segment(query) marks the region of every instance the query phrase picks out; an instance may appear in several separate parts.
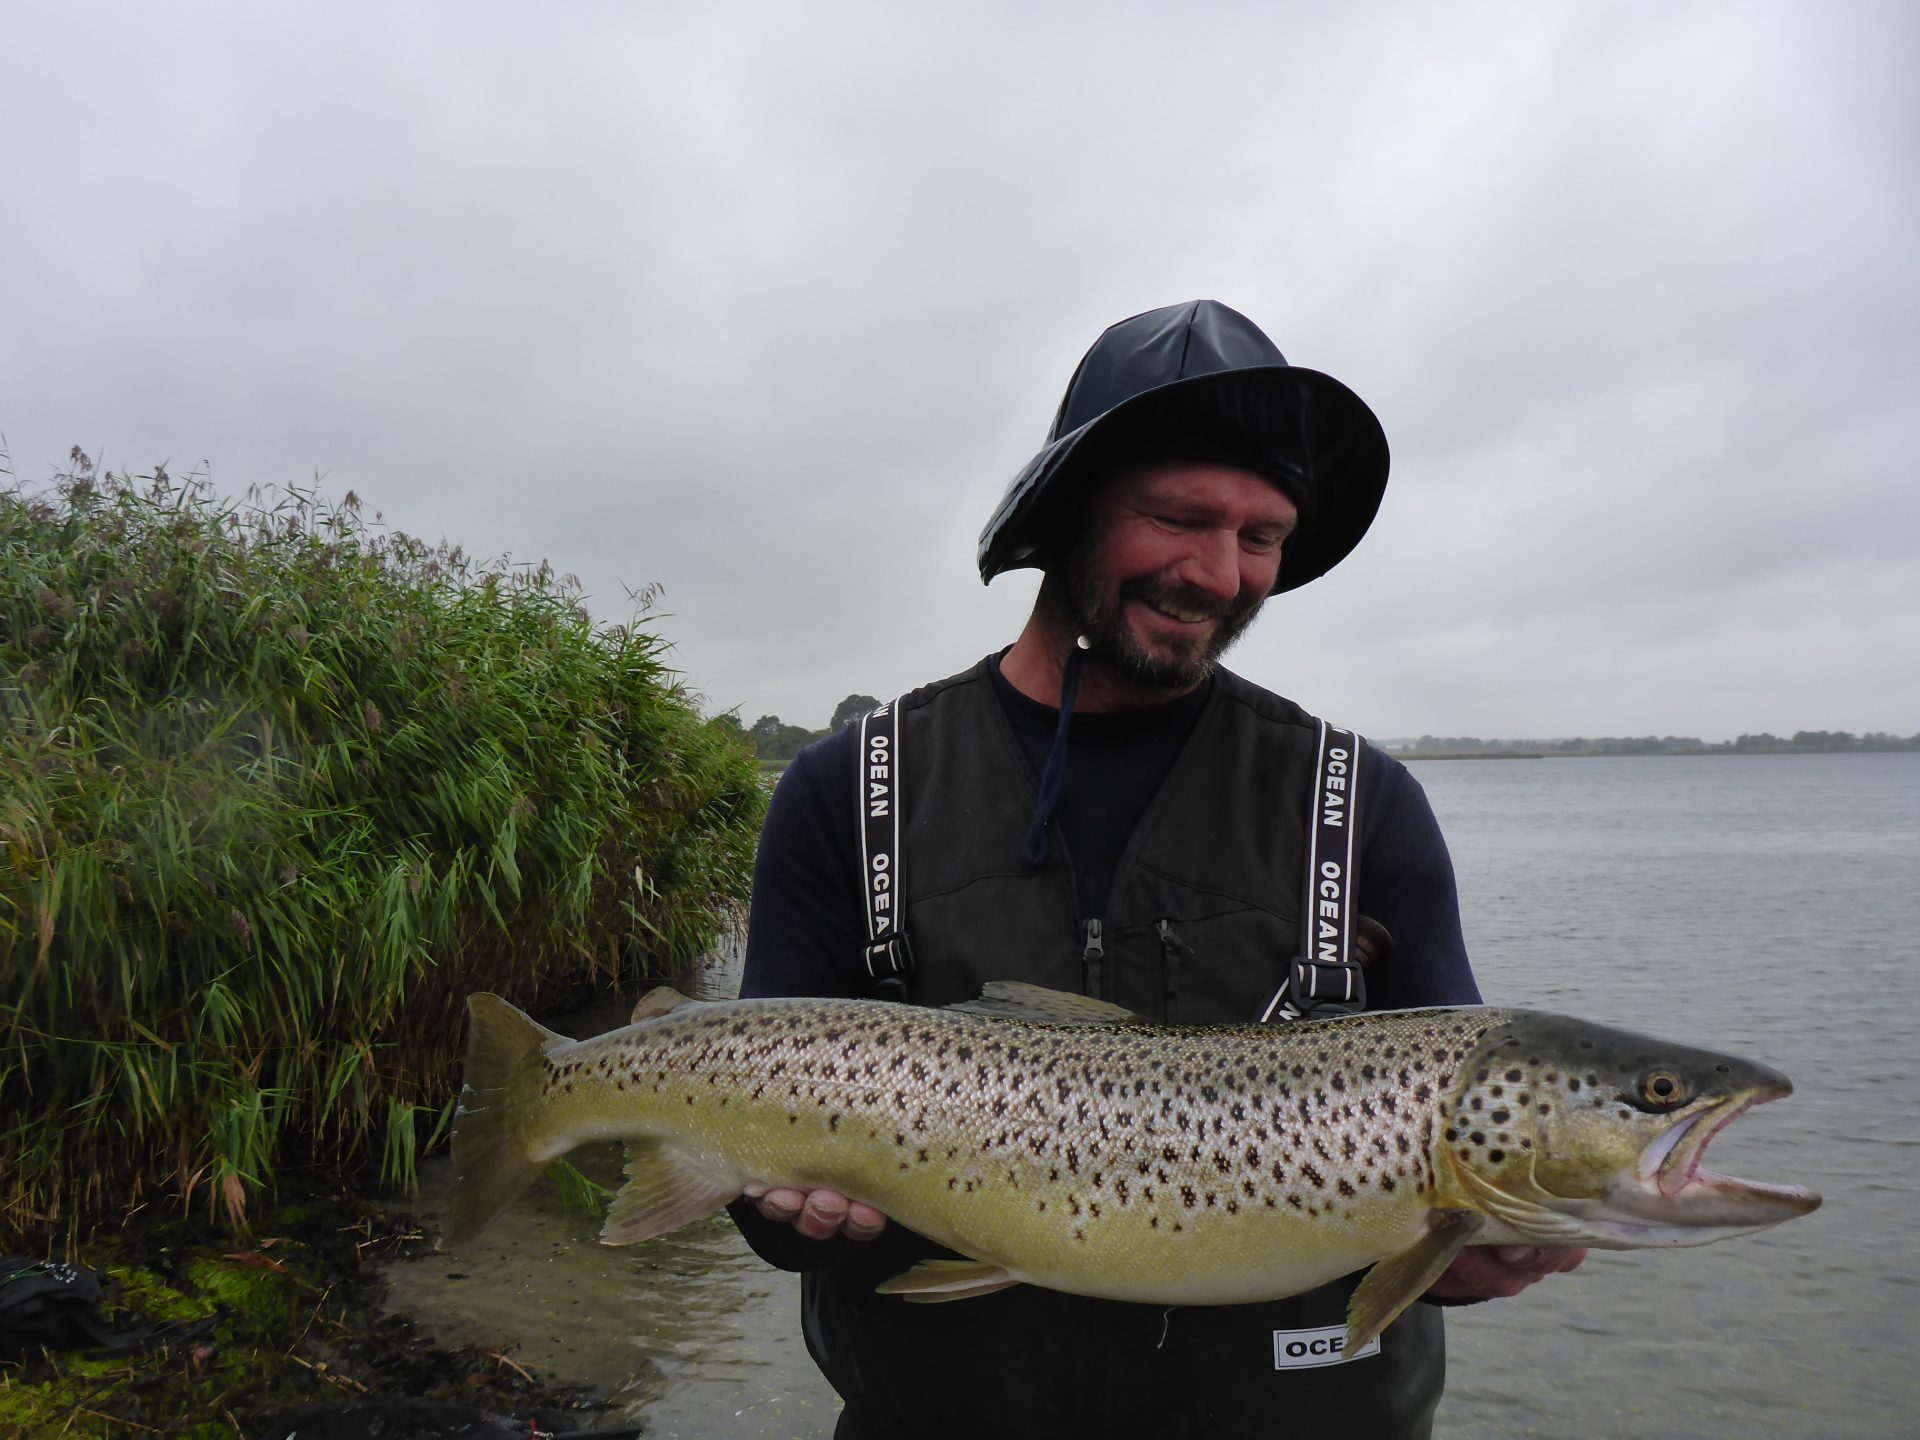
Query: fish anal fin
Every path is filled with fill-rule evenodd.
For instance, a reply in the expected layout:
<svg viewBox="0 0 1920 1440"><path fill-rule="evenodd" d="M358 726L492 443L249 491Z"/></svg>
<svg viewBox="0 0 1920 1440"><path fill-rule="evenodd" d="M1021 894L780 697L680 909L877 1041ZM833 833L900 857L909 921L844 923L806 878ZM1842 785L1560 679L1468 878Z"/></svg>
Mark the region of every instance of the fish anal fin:
<svg viewBox="0 0 1920 1440"><path fill-rule="evenodd" d="M1349 1358L1379 1334L1411 1303L1425 1293L1486 1223L1484 1216L1469 1210L1440 1210L1430 1214L1427 1232L1411 1245L1377 1263L1358 1286L1350 1300L1342 1358Z"/></svg>
<svg viewBox="0 0 1920 1440"><path fill-rule="evenodd" d="M910 1303L936 1303L971 1298L992 1293L1021 1283L997 1263L962 1259L930 1259L921 1262L906 1272L883 1282L876 1287L876 1293L901 1296Z"/></svg>
<svg viewBox="0 0 1920 1440"><path fill-rule="evenodd" d="M664 1015L685 1005L700 1003L669 986L658 986L643 994L636 1003L629 1023L637 1023Z"/></svg>
<svg viewBox="0 0 1920 1440"><path fill-rule="evenodd" d="M1064 1025L1096 1026L1103 1025L1142 1025L1150 1023L1136 1013L1105 1001L1082 995L1017 981L991 981L984 985L980 998L944 1007L956 1011Z"/></svg>
<svg viewBox="0 0 1920 1440"><path fill-rule="evenodd" d="M609 1207L600 1237L603 1244L622 1245L637 1243L684 1227L718 1211L741 1193L738 1182L717 1179L662 1143L642 1140L627 1144L626 1181Z"/></svg>

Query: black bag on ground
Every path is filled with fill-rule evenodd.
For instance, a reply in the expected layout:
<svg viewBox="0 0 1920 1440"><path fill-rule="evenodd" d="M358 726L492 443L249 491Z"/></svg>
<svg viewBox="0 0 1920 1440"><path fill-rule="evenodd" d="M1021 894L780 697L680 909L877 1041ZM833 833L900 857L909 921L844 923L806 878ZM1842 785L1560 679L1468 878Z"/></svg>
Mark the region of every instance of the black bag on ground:
<svg viewBox="0 0 1920 1440"><path fill-rule="evenodd" d="M190 1340L211 1331L218 1317L117 1330L99 1310L103 1294L101 1273L87 1267L20 1256L0 1256L0 1357L17 1358L45 1351L88 1349L113 1354L135 1353Z"/></svg>

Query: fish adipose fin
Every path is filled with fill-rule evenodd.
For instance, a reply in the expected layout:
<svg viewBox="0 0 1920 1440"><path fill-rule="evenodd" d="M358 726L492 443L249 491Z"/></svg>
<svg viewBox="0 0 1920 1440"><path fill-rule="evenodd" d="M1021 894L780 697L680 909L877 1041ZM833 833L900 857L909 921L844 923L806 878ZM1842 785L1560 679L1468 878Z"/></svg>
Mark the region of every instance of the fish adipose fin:
<svg viewBox="0 0 1920 1440"><path fill-rule="evenodd" d="M526 1144L548 1045L569 1043L496 995L481 993L468 997L469 1036L462 1088L452 1126L456 1174L449 1244L468 1241L539 1177L546 1163L529 1157Z"/></svg>
<svg viewBox="0 0 1920 1440"><path fill-rule="evenodd" d="M628 1245L663 1235L704 1218L724 1207L741 1193L739 1183L718 1181L664 1144L649 1140L628 1142L625 1172L628 1179L612 1201L599 1238L604 1245Z"/></svg>
<svg viewBox="0 0 1920 1440"><path fill-rule="evenodd" d="M1025 982L993 981L984 985L980 998L953 1004L944 1008L964 1012L1063 1025L1146 1025L1151 1023L1139 1015L1114 1004L1087 996L1055 990Z"/></svg>
<svg viewBox="0 0 1920 1440"><path fill-rule="evenodd" d="M971 1298L996 1292L1022 1282L1010 1276L1002 1266L989 1262L959 1259L931 1259L919 1263L908 1271L876 1286L876 1293L900 1295L910 1303L934 1303Z"/></svg>
<svg viewBox="0 0 1920 1440"><path fill-rule="evenodd" d="M635 1024L667 1014L683 1006L700 1003L669 986L658 986L645 993L636 1003L629 1022Z"/></svg>
<svg viewBox="0 0 1920 1440"><path fill-rule="evenodd" d="M1347 1335L1341 1358L1348 1359L1387 1328L1398 1315L1431 1286L1486 1223L1482 1216L1463 1210L1444 1210L1430 1214L1427 1233L1413 1244L1375 1264L1350 1299L1347 1322Z"/></svg>

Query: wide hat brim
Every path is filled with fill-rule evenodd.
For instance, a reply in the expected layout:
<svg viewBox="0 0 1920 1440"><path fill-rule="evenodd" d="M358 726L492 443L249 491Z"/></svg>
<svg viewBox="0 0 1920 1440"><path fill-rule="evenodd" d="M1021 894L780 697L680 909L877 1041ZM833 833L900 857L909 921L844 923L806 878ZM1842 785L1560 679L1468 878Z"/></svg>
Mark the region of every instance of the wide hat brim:
<svg viewBox="0 0 1920 1440"><path fill-rule="evenodd" d="M1140 391L1046 445L1015 477L981 536L977 556L983 583L1006 570L1046 564L1044 520L1050 508L1086 494L1107 473L1131 459L1190 459L1237 465L1268 475L1300 508L1302 524L1286 545L1273 593L1294 589L1323 575L1353 550L1372 523L1382 500L1391 462L1384 431L1370 407L1345 384L1315 369L1281 364L1212 371ZM1170 454L1164 441L1173 436L1193 439L1189 453Z"/></svg>

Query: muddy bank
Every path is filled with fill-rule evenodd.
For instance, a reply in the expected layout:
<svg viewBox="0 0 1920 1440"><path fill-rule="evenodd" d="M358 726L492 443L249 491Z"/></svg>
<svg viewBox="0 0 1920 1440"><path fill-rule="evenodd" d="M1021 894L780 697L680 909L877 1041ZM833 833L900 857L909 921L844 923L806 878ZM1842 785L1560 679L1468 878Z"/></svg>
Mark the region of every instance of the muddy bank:
<svg viewBox="0 0 1920 1440"><path fill-rule="evenodd" d="M406 1398L432 1400L520 1418L537 1417L546 1431L601 1425L609 1408L587 1388L550 1379L496 1345L436 1343L410 1317L389 1308L378 1264L430 1249L430 1240L411 1216L345 1196L309 1195L283 1202L262 1215L252 1237L242 1240L193 1219L151 1220L91 1236L70 1257L107 1278L101 1313L117 1332L177 1321L194 1331L188 1339L144 1354L109 1358L77 1351L0 1361L0 1435L96 1437L265 1437L279 1432L273 1417L298 1408Z"/></svg>

